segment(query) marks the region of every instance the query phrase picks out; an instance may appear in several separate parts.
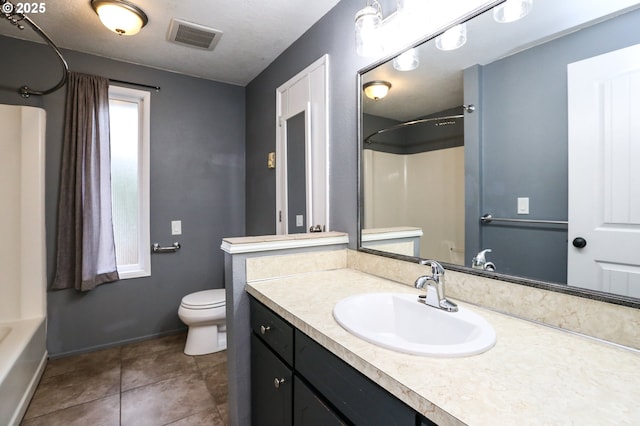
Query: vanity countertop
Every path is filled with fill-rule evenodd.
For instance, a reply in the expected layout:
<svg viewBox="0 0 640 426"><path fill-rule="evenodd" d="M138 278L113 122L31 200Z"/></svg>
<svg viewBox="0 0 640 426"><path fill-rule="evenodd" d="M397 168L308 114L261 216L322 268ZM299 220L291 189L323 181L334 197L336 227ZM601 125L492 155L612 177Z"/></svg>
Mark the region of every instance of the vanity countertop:
<svg viewBox="0 0 640 426"><path fill-rule="evenodd" d="M496 346L483 354L460 358L431 358L400 353L382 348L355 337L340 326L332 316L333 305L341 299L358 293L387 292L421 293L411 287L351 269L337 269L250 282L245 287L250 294L329 350L420 413L440 425L604 425L640 425L640 353L556 329L511 317L465 303L460 304L482 316L492 324L497 334Z"/></svg>

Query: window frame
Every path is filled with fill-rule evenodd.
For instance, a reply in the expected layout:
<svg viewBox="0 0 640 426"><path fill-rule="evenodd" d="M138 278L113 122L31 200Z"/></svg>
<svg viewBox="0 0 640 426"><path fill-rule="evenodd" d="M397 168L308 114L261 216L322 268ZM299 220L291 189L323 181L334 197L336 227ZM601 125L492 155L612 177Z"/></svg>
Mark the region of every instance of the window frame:
<svg viewBox="0 0 640 426"><path fill-rule="evenodd" d="M120 279L127 279L151 276L150 224L150 100L151 96L150 92L119 86L109 85L109 100L113 99L128 102L134 102L138 104L139 121L138 150L138 258L138 264L124 265L116 265Z"/></svg>

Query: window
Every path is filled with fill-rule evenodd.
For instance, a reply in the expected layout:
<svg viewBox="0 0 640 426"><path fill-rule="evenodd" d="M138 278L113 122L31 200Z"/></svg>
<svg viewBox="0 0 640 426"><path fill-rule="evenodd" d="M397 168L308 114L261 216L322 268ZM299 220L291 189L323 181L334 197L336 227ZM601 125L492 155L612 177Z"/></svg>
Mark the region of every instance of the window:
<svg viewBox="0 0 640 426"><path fill-rule="evenodd" d="M149 200L149 174L150 96L148 92L110 85L109 92L111 155L112 207L117 266L118 272L121 279L147 276L151 276L150 259Z"/></svg>

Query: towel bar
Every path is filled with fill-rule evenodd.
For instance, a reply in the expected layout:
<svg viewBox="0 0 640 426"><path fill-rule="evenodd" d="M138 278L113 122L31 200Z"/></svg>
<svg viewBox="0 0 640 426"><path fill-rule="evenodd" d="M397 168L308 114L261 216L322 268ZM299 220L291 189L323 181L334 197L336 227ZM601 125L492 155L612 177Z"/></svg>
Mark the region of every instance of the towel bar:
<svg viewBox="0 0 640 426"><path fill-rule="evenodd" d="M526 223L545 224L567 225L569 221L542 220L526 219L517 219L499 218L495 218L490 214L485 214L480 218L481 224L487 224L493 222L491 221L506 222Z"/></svg>
<svg viewBox="0 0 640 426"><path fill-rule="evenodd" d="M174 242L171 246L161 247L158 243L154 243L152 247L153 254L154 253L175 253L179 248L180 250L181 246L178 242Z"/></svg>

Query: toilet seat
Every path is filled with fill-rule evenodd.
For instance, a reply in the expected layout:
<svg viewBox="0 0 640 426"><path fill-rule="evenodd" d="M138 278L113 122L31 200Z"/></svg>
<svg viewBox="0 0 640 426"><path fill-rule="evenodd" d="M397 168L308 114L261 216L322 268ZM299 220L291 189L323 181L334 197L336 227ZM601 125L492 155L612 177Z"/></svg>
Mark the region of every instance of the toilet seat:
<svg viewBox="0 0 640 426"><path fill-rule="evenodd" d="M225 297L225 289L214 289L210 290L205 290L189 294L183 297L181 303L181 307L187 309L200 310L224 307L226 302Z"/></svg>

